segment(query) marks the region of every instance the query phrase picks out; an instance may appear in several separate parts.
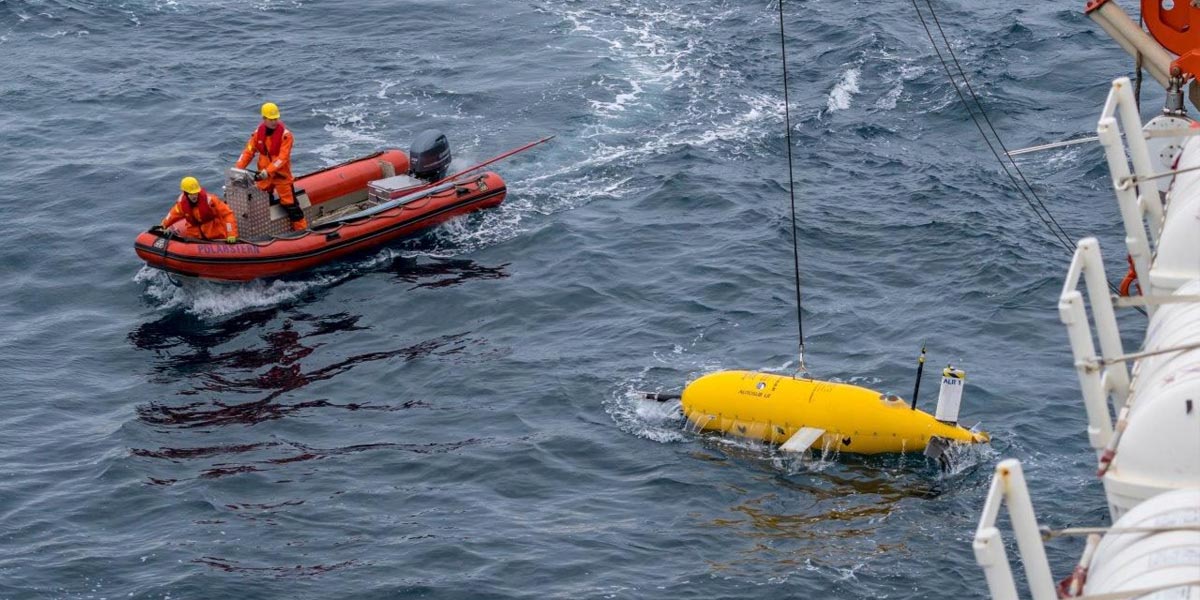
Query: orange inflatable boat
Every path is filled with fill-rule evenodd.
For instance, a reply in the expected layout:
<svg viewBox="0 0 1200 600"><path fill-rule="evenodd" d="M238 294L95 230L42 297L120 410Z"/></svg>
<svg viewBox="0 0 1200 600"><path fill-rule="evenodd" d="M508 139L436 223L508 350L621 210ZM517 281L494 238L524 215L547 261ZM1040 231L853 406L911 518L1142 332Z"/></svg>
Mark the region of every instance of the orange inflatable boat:
<svg viewBox="0 0 1200 600"><path fill-rule="evenodd" d="M493 172L476 172L439 181L449 163L449 151L432 170L416 171L404 151L388 150L305 175L295 181L296 199L304 211L311 229L291 232L286 212L253 184L253 175L233 168L228 173L222 197L238 217L239 242L231 244L181 237L183 221L171 229L142 232L135 240L135 251L148 265L172 274L216 281L245 281L291 274L418 233L453 218L502 203L507 193L504 181ZM410 171L427 177L420 179L408 175Z"/></svg>

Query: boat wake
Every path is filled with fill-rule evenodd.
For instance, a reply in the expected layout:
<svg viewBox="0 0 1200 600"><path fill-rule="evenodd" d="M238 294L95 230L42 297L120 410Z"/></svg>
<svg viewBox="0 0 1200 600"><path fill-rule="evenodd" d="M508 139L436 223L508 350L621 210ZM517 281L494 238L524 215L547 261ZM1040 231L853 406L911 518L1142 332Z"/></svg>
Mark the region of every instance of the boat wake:
<svg viewBox="0 0 1200 600"><path fill-rule="evenodd" d="M218 283L192 279L176 279L159 270L143 266L134 277L134 281L143 285L143 298L159 310L165 312L180 310L200 318L220 318L250 310L283 305L299 300L315 290L330 287L350 277L349 273L340 276L323 274L304 280L255 281L243 283Z"/></svg>

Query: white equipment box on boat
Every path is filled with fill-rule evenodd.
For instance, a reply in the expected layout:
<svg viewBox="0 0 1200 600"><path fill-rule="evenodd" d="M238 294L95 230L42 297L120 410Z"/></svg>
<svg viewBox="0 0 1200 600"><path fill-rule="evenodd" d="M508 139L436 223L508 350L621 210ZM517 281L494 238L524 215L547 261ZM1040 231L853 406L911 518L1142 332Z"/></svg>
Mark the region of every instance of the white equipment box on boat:
<svg viewBox="0 0 1200 600"><path fill-rule="evenodd" d="M384 201L399 198L429 184L429 182L406 175L396 175L368 183L368 195L371 200L378 201Z"/></svg>

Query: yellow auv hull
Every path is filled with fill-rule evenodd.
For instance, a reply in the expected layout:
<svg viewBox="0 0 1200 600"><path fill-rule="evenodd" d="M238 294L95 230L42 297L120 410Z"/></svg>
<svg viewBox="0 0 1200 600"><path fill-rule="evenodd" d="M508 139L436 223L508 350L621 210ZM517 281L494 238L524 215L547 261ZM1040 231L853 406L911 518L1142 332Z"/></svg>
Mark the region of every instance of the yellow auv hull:
<svg viewBox="0 0 1200 600"><path fill-rule="evenodd" d="M936 437L959 443L984 443L990 439L986 433L973 433L963 427L940 422L926 412L911 409L904 400L854 385L795 378L771 374L745 371L723 371L703 376L687 386L682 395L682 408L687 419L698 428L781 445L802 428L820 429L826 432L811 446L816 449L826 448L846 453L865 454L922 452L931 438Z"/></svg>

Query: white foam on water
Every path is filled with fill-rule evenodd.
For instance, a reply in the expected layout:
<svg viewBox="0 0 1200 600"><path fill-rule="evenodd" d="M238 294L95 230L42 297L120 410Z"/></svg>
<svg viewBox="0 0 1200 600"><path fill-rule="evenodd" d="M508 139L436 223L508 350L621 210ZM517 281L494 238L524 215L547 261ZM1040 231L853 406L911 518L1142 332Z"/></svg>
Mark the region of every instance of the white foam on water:
<svg viewBox="0 0 1200 600"><path fill-rule="evenodd" d="M188 278L175 278L159 270L144 265L132 279L142 285L144 297L159 310L165 312L180 310L200 318L219 318L249 310L288 304L315 290L330 287L364 272L369 272L391 263L399 256L410 256L389 248L383 248L379 252L349 263L337 263L334 268L314 270L300 280L259 280L237 283L220 283Z"/></svg>
<svg viewBox="0 0 1200 600"><path fill-rule="evenodd" d="M904 90L902 83L897 83L889 90L887 94L876 101L875 106L883 110L891 110L895 108Z"/></svg>
<svg viewBox="0 0 1200 600"><path fill-rule="evenodd" d="M162 271L145 266L135 275L134 281L143 284L145 297L161 311L183 310L189 314L202 318L218 318L248 310L281 305L296 300L313 289L331 285L350 275L335 276L323 275L306 280L292 281L254 281L243 283L218 283L192 279L176 279L177 284Z"/></svg>
<svg viewBox="0 0 1200 600"><path fill-rule="evenodd" d="M901 80L906 81L910 81L915 79L926 73L929 68L922 64L912 63L905 63L900 65L899 72Z"/></svg>
<svg viewBox="0 0 1200 600"><path fill-rule="evenodd" d="M440 95L436 95L426 90L414 90L403 86L404 81L387 87L402 86L393 94L388 94L386 99L390 100L393 106L402 108L402 112L409 115L412 122L417 123L424 121L445 121L466 120L487 122L495 117L491 115L469 113L463 110L464 99L449 92Z"/></svg>
<svg viewBox="0 0 1200 600"><path fill-rule="evenodd" d="M1090 144L1084 144L1082 145L1067 147L1044 153L1040 164L1046 167L1052 167L1052 171L1056 172L1067 169L1071 165L1079 164L1084 157L1084 153L1094 147ZM1064 139L1073 139L1090 135L1094 135L1094 133L1083 133L1073 136L1064 137ZM1018 164L1024 164L1022 161L1018 160ZM1100 142L1094 142L1096 145Z"/></svg>
<svg viewBox="0 0 1200 600"><path fill-rule="evenodd" d="M254 9L265 12L280 8L300 8L304 4L299 0L258 0L251 5Z"/></svg>
<svg viewBox="0 0 1200 600"><path fill-rule="evenodd" d="M701 331L685 345L677 343L667 352L653 351L648 362L635 377L619 382L605 404L605 409L621 430L641 438L664 443L671 443L696 439L694 428L684 417L679 400L662 402L646 399L638 392L666 392L682 389L686 383L702 374L721 370L722 366L709 356L689 352L705 340L705 331ZM650 377L651 369L658 370L665 366L670 371L680 373L678 380L664 382ZM718 323L714 327L725 327L728 323Z"/></svg>
<svg viewBox="0 0 1200 600"><path fill-rule="evenodd" d="M455 218L441 224L430 232L433 242L432 248L424 247L440 256L451 257L470 253L511 239L519 235L521 231L519 224L523 215L518 211L512 210L505 211L502 207Z"/></svg>
<svg viewBox="0 0 1200 600"><path fill-rule="evenodd" d="M588 100L594 112L603 116L610 116L615 112L624 112L627 105L634 105L643 91L641 84L635 80L630 79L624 81L625 86L619 85L602 85L601 87L612 90L624 87L628 87L629 91L625 92L615 92L615 96L612 101L607 102L599 100Z"/></svg>
<svg viewBox="0 0 1200 600"><path fill-rule="evenodd" d="M593 31L591 27L581 22L584 11L565 11L561 16L571 22L572 26L570 33L585 32L589 32Z"/></svg>
<svg viewBox="0 0 1200 600"><path fill-rule="evenodd" d="M637 392L650 384L644 379L651 368L645 367L637 377L620 383L605 403L605 409L620 429L637 437L661 443L673 443L685 441L689 439L681 425L684 421L678 401L659 402L645 399Z"/></svg>
<svg viewBox="0 0 1200 600"><path fill-rule="evenodd" d="M617 82L603 80L593 88L581 90L593 108L593 113L601 120L618 118L635 108L653 108L650 96L656 96L668 85L679 80L698 75L693 63L697 58L697 40L703 36L707 19L685 12L672 5L652 6L639 2L625 2L614 8L598 4L587 9L563 11L559 16L571 26L569 34L592 38L602 42L610 52L607 58L615 59L624 66L619 72L630 76ZM604 92L602 97L594 97L597 90Z"/></svg>
<svg viewBox="0 0 1200 600"><path fill-rule="evenodd" d="M391 88L401 83L399 81L389 80L375 80L380 86L380 90L376 93L376 97L380 99L387 99L387 91Z"/></svg>
<svg viewBox="0 0 1200 600"><path fill-rule="evenodd" d="M883 110L891 110L895 109L905 90L905 83L916 79L927 73L929 69L926 65L918 63L902 54L893 54L884 49L880 49L874 52L870 52L866 62L884 67L879 72L884 84L890 86L887 92L875 102L874 107Z"/></svg>
<svg viewBox="0 0 1200 600"><path fill-rule="evenodd" d="M941 474L941 479L953 478L970 471L980 465L992 463L999 458L1000 452L989 443L987 444L953 444L949 446L943 456L944 460L944 468ZM971 431L977 431L974 427Z"/></svg>
<svg viewBox="0 0 1200 600"><path fill-rule="evenodd" d="M433 248L426 246L427 239L422 242L422 249L448 255L457 255L469 253L514 239L526 231L532 218L546 216L573 209L590 202L609 198L616 199L628 178L611 181L596 181L593 177L588 176L572 181L557 181L535 188L522 181L508 186L523 189L521 194L510 197L498 207L461 216L446 222L432 230Z"/></svg>
<svg viewBox="0 0 1200 600"><path fill-rule="evenodd" d="M840 110L845 110L850 108L853 96L860 92L859 81L861 74L861 69L857 67L852 67L843 72L840 79L830 92L827 98L827 106L828 112L834 112Z"/></svg>
<svg viewBox="0 0 1200 600"><path fill-rule="evenodd" d="M848 568L833 567L839 574L839 581L857 580L856 573L864 567L866 563L858 563Z"/></svg>
<svg viewBox="0 0 1200 600"><path fill-rule="evenodd" d="M330 108L317 108L312 111L314 115L327 118L327 122L323 128L336 141L315 147L313 151L328 165L337 164L358 153L365 153L379 149L387 141L377 134L378 127L375 123L375 118L386 118L388 111L373 111L364 101Z"/></svg>
<svg viewBox="0 0 1200 600"><path fill-rule="evenodd" d="M726 62L721 49L705 42L711 38L708 28L743 11L725 6L699 12L673 4L635 0L631 2L599 2L568 10L546 9L562 18L565 34L600 41L596 56L620 65L612 73L563 93L581 96L591 109L591 121L578 125L574 140L590 146L565 150L569 156L550 167L508 180L510 188L520 192L501 207L499 216L484 216L493 242L519 235L523 229L540 220L528 217L547 215L598 201L621 201L643 191L618 166L637 163L687 147L736 152L768 137L782 121L782 97L747 92L739 86L745 77L736 70L728 70L727 76L713 77L713 65ZM667 94L688 99L674 114L663 114L660 99Z"/></svg>
<svg viewBox="0 0 1200 600"><path fill-rule="evenodd" d="M717 144L732 144L740 146L759 142L770 135L775 126L782 126L784 106L781 98L762 95L753 96L743 94L738 97L745 105L744 112L735 115L728 121L698 135L682 138L677 142L715 151Z"/></svg>

